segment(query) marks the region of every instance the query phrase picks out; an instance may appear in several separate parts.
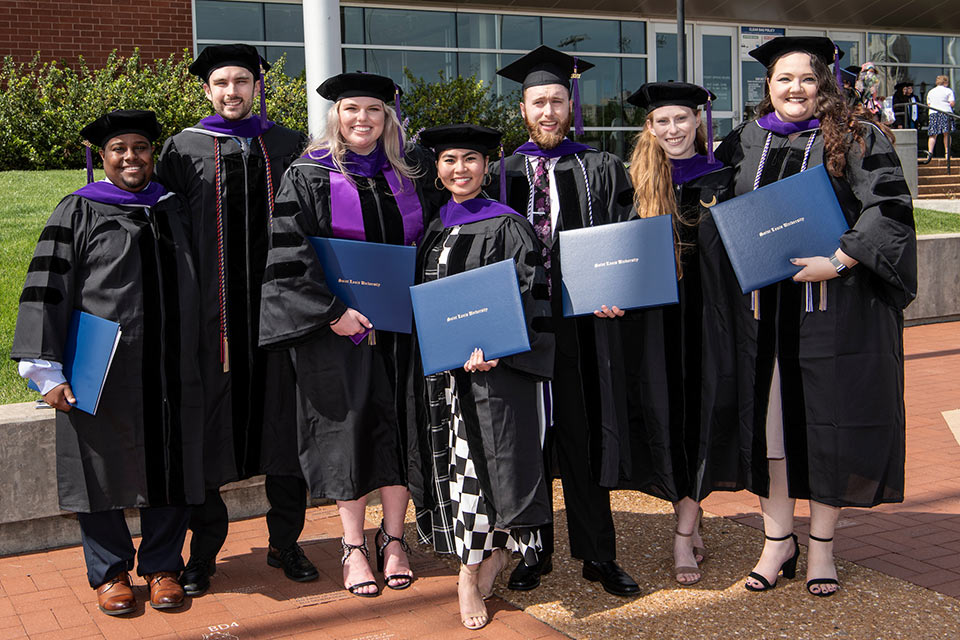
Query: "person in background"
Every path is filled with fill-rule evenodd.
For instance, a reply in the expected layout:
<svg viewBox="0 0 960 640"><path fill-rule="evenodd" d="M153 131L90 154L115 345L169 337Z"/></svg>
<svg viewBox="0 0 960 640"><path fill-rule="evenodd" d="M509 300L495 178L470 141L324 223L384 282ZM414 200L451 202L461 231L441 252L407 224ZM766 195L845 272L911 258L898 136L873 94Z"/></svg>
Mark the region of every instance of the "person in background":
<svg viewBox="0 0 960 640"><path fill-rule="evenodd" d="M305 146L305 136L267 120L262 98L260 116L252 115L255 96L263 93L261 69L269 68L252 45L211 45L200 52L189 71L201 79L203 90L216 113L168 139L159 157L158 176L163 184L187 198L192 231L191 244L198 267L200 286L201 339L197 356L206 398L204 463L207 490L206 499L192 511L190 557L181 581L190 595L202 595L207 590L228 531L228 511L219 491L223 484L265 473L265 488L270 507L266 517L269 531L268 565L283 568L286 577L299 582L316 579L319 574L297 543L305 521L306 487L299 470L294 430L295 412L293 371L286 353L268 352L257 347L260 290L266 261L268 232L274 209L274 195L284 172Z"/></svg>
<svg viewBox="0 0 960 640"><path fill-rule="evenodd" d="M123 110L106 113L80 132L88 144L99 147L106 179L89 184L62 199L41 234L21 295L11 357L19 362L20 375L31 379L56 412L57 479L60 509L77 513L89 584L96 590L99 610L108 615L130 614L137 610L128 572L135 566L147 582L151 606L160 610L183 606L185 593L178 582L190 505L203 502L202 439L202 390L194 359L198 345L197 288L195 268L189 253L188 224L182 199L153 180L153 143L162 132L153 111ZM72 317L80 311L120 324L121 334L94 414L76 408L74 393L62 370ZM124 508L138 508L142 539L136 551L124 517ZM92 166L88 155L88 175L92 181Z"/></svg>
<svg viewBox="0 0 960 640"><path fill-rule="evenodd" d="M950 135L956 128L954 119L950 116L956 103L954 91L949 87L949 78L943 74L936 77L936 86L929 91L926 96L926 104L931 107L929 111L928 130L928 152L932 158L935 149L937 136L942 134L944 143L945 155L949 149L950 141Z"/></svg>
<svg viewBox="0 0 960 640"><path fill-rule="evenodd" d="M508 561L508 551L519 551L526 566L536 566L540 549L537 527L553 521L542 463L541 436L545 427L541 402L545 383L553 373L553 334L544 331L543 322L550 314L539 242L527 218L499 202L486 198L483 189L490 151L499 148L501 132L467 123L429 128L420 134L420 143L436 152L438 179L451 196L428 226L419 249L418 281L427 282L504 260L514 260L532 348L527 352L489 361L478 348L460 369L426 376L421 395L428 422L421 430L424 487L415 490L419 538L432 544L437 552L456 553L461 563L458 591L462 623L469 629L480 629L489 619L483 600L491 594L496 577ZM477 410L486 405L494 410Z"/></svg>
<svg viewBox="0 0 960 640"><path fill-rule="evenodd" d="M919 107L916 106L918 99L914 94L914 86L912 81L906 80L896 84L893 96L894 128L917 129L919 117Z"/></svg>
<svg viewBox="0 0 960 640"><path fill-rule="evenodd" d="M629 312L623 320L632 433L642 457L634 457L631 487L673 503L677 518L674 542L674 578L684 587L699 582L702 576L700 564L707 554L700 534L700 501L714 489L740 490L744 483L739 478L739 437L736 375L737 346L731 333L723 329L735 323L736 309L730 294L739 290L708 207L730 197L733 170L713 160L711 117L702 118L701 105L709 107L713 95L699 86L682 82L644 83L627 101L647 112L643 131L637 135L629 169L635 187L634 204L640 218L670 214L673 219L678 282L679 304Z"/></svg>
<svg viewBox="0 0 960 640"><path fill-rule="evenodd" d="M582 578L600 582L608 593L627 597L639 593L638 584L616 563L616 537L608 492L620 482L621 443L629 443L624 374L618 322L612 320L623 315L622 309L604 306L593 317L565 318L562 312L559 230L567 230L627 220L631 216L633 190L621 160L566 138L571 126L579 121L579 105L573 102L580 73L593 68L592 64L543 45L498 71L499 75L522 84L520 110L531 139L503 161L507 205L526 215L538 236L547 274L556 344L554 372L550 385L551 409L546 436L545 465L549 478L553 475L550 462L555 451L562 479L572 557L583 560ZM530 590L540 585L540 577L552 571L553 526L542 528L543 551L534 567L519 563L507 585L514 590ZM492 192L498 193L500 163L491 164Z"/></svg>
<svg viewBox="0 0 960 640"><path fill-rule="evenodd" d="M743 391L739 415L745 443L742 461L748 489L760 496L765 538L762 555L745 583L748 591L774 589L781 571L786 579L794 577L800 549L793 525L796 499L809 499L810 519L806 589L817 597L833 596L839 587L833 556L833 537L842 506L866 507L903 500L905 441L903 334L903 310L917 294L916 238L911 197L887 129L853 117L828 65L834 61L834 42L824 37L778 37L749 53L767 68L767 93L759 108L760 118L734 128L717 150L717 158L735 170L734 191L737 196L823 163L849 227L832 256L798 256L791 261L801 270L792 278L737 297L738 387Z"/></svg>

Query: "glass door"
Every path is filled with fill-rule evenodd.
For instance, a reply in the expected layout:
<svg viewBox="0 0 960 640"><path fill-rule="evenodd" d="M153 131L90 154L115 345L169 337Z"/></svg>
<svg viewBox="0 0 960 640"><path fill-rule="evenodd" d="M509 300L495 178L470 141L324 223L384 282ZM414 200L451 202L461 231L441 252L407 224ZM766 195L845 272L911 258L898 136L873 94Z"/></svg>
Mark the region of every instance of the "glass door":
<svg viewBox="0 0 960 640"><path fill-rule="evenodd" d="M740 120L739 72L738 55L739 47L736 27L698 25L696 29L696 39L695 82L712 92L716 97L713 107L714 136L718 139L726 135Z"/></svg>
<svg viewBox="0 0 960 640"><path fill-rule="evenodd" d="M648 58L648 76L651 81L663 82L670 81L680 81L693 82L694 74L693 45L693 29L691 24L685 25L687 70L686 78L678 78L677 41L677 30L676 23L656 23L650 22L648 26L648 40L655 43Z"/></svg>

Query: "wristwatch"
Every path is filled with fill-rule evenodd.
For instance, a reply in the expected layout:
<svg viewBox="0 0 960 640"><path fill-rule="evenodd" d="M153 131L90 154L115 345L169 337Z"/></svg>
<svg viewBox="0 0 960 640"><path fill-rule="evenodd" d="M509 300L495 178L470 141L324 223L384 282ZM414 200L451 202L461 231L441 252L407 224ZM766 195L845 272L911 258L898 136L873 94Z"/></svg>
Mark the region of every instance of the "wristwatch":
<svg viewBox="0 0 960 640"><path fill-rule="evenodd" d="M838 276L842 277L848 274L849 270L847 266L840 261L836 254L829 257L829 261L835 269Z"/></svg>

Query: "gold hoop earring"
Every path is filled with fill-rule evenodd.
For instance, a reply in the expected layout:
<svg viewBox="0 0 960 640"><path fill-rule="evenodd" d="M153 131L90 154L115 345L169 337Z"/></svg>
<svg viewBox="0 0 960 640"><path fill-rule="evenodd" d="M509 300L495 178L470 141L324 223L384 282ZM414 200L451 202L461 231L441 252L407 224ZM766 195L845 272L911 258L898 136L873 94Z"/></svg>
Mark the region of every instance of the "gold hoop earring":
<svg viewBox="0 0 960 640"><path fill-rule="evenodd" d="M438 191L444 189L444 187L440 182L440 181L439 177L436 177L434 182L435 186L435 187Z"/></svg>

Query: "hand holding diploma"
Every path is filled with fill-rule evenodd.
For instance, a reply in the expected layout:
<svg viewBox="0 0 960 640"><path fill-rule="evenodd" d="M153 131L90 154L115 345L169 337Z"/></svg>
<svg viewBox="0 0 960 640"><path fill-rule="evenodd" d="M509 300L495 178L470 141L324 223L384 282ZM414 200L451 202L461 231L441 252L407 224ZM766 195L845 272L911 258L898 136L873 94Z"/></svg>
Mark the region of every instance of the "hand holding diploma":
<svg viewBox="0 0 960 640"><path fill-rule="evenodd" d="M330 325L331 329L338 335L347 337L362 333L373 328L372 323L362 314L358 311L352 308L348 308L340 317Z"/></svg>
<svg viewBox="0 0 960 640"><path fill-rule="evenodd" d="M625 312L614 305L614 306L608 308L607 305L601 305L601 310L594 310L594 315L599 318L614 318L623 316Z"/></svg>
<svg viewBox="0 0 960 640"><path fill-rule="evenodd" d="M497 366L499 359L495 359L490 361L485 361L482 349L475 348L467 362L464 365L465 371L470 372L478 371L485 372Z"/></svg>
<svg viewBox="0 0 960 640"><path fill-rule="evenodd" d="M70 412L72 405L76 404L76 399L69 384L64 382L50 390L42 399L49 405L54 408L61 411Z"/></svg>
<svg viewBox="0 0 960 640"><path fill-rule="evenodd" d="M831 262L829 258L822 256L791 259L791 263L803 269L793 276L794 282L820 282L839 277L837 269ZM848 269L856 265L858 261L846 255L842 250L838 249L835 254L838 260L844 264Z"/></svg>

